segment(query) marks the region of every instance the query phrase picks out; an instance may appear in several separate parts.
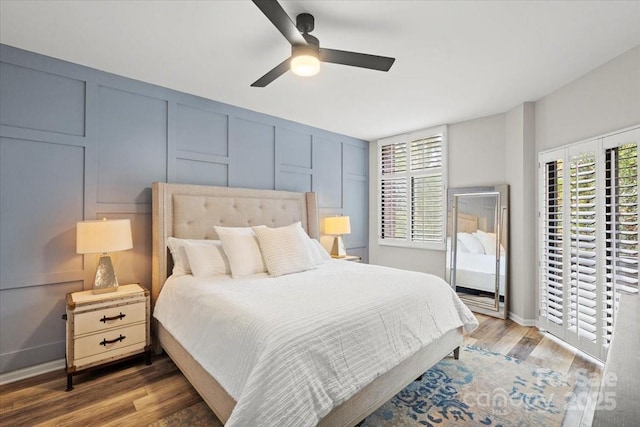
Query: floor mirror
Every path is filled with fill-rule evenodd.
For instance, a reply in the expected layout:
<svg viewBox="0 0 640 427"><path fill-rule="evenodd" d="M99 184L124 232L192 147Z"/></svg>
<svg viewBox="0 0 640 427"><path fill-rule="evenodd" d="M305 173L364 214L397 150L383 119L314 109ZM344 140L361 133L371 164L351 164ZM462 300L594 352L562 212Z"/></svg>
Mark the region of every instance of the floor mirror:
<svg viewBox="0 0 640 427"><path fill-rule="evenodd" d="M509 289L508 276L509 241L508 235L509 223L509 188L507 184L457 188L449 188L448 195L446 276L448 281L468 307L473 311L501 318L507 318L508 314L507 306Z"/></svg>

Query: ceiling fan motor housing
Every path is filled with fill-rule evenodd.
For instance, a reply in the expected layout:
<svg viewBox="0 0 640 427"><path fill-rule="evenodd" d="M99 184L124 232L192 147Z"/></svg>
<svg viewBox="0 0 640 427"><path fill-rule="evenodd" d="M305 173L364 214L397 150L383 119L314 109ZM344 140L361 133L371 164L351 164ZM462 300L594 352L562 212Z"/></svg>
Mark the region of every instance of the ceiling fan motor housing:
<svg viewBox="0 0 640 427"><path fill-rule="evenodd" d="M301 33L308 45L292 45L292 55L295 56L307 54L312 56L319 57L319 40L315 37L309 34L314 28L314 18L311 14L303 13L296 16L296 27Z"/></svg>
<svg viewBox="0 0 640 427"><path fill-rule="evenodd" d="M296 16L296 26L299 31L304 34L312 32L314 28L314 23L315 21L313 15L306 13L302 13Z"/></svg>

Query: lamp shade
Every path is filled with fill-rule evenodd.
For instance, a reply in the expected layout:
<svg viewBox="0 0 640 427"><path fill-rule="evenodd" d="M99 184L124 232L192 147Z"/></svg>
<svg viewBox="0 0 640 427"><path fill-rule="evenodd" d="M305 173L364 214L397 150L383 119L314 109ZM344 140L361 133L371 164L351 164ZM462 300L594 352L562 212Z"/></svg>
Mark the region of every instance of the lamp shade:
<svg viewBox="0 0 640 427"><path fill-rule="evenodd" d="M325 234L332 235L338 235L349 234L351 233L350 222L349 216L337 216L335 217L326 217L324 221L325 229Z"/></svg>
<svg viewBox="0 0 640 427"><path fill-rule="evenodd" d="M78 254L99 253L115 252L133 248L130 219L115 219L111 220L103 219L78 222L77 227L76 251Z"/></svg>

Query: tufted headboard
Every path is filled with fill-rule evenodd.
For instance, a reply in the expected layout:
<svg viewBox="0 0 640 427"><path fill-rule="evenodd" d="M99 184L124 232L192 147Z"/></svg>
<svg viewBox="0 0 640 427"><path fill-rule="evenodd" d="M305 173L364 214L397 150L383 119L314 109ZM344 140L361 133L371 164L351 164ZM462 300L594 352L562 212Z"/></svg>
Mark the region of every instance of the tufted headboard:
<svg viewBox="0 0 640 427"><path fill-rule="evenodd" d="M167 248L167 238L172 237L195 239L218 239L213 225L228 226L245 226L266 225L272 227L284 226L300 221L311 238L318 238L318 218L316 197L315 193L300 193L280 191L164 183L154 182L152 186L152 231L153 239L152 262L152 299L154 303L172 268L171 258Z"/></svg>

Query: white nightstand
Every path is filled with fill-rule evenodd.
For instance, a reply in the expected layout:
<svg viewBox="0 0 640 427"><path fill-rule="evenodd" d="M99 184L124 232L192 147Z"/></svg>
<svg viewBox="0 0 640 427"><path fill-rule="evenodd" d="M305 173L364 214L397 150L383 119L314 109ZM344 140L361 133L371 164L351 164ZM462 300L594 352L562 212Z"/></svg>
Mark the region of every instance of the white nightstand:
<svg viewBox="0 0 640 427"><path fill-rule="evenodd" d="M341 258L337 257L333 257L333 259L356 262L361 262L362 258L359 256L350 255L346 255L346 256Z"/></svg>
<svg viewBox="0 0 640 427"><path fill-rule="evenodd" d="M94 294L91 290L66 294L66 351L67 391L73 390L72 376L79 371L146 352L147 365L151 363L150 319L150 310L149 291L137 284L119 286L116 292Z"/></svg>

